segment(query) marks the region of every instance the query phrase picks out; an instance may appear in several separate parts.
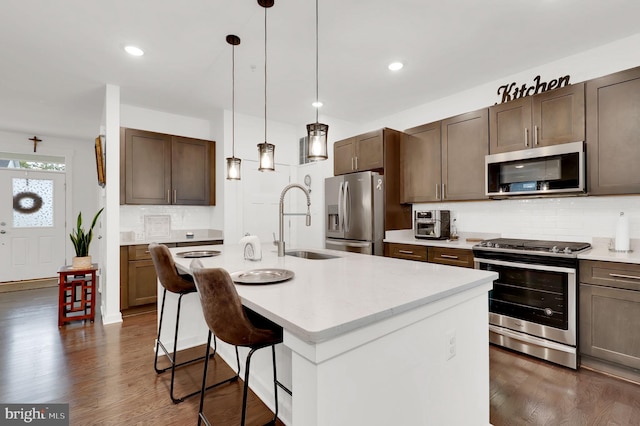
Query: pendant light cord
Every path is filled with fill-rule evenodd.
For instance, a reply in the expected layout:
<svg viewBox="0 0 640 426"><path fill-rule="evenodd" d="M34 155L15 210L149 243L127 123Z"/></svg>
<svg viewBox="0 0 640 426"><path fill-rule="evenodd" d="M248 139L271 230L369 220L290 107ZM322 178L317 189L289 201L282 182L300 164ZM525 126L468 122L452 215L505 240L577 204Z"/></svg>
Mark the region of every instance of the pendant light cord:
<svg viewBox="0 0 640 426"><path fill-rule="evenodd" d="M318 114L319 106L318 108L319 96L319 88L318 90L319 82L319 74L318 69L319 59L319 47L318 40L319 36L318 23L319 22L318 15L318 0L316 0L316 123L318 123Z"/></svg>
<svg viewBox="0 0 640 426"><path fill-rule="evenodd" d="M232 45L232 157L235 158L235 45Z"/></svg>
<svg viewBox="0 0 640 426"><path fill-rule="evenodd" d="M267 140L267 11L268 7L264 7L265 15L264 21L265 20L264 26L265 40L265 57L264 78L265 82L264 87L264 106L265 124L264 128L265 132L264 139L266 144Z"/></svg>

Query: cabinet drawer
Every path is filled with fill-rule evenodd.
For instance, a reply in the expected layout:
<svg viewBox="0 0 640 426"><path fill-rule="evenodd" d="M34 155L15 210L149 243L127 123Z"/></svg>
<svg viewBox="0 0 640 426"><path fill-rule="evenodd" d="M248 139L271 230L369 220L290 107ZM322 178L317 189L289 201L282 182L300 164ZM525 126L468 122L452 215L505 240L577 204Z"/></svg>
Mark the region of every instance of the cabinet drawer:
<svg viewBox="0 0 640 426"><path fill-rule="evenodd" d="M141 244L137 245L128 246L128 261L143 260L148 260L152 258L149 251L148 244ZM176 247L176 243L167 243L163 244L170 248Z"/></svg>
<svg viewBox="0 0 640 426"><path fill-rule="evenodd" d="M384 246L386 247L385 254L388 257L427 262L427 247L425 246L406 244L392 243L388 243Z"/></svg>
<svg viewBox="0 0 640 426"><path fill-rule="evenodd" d="M593 261L580 261L580 282L610 287L640 291L640 265L615 262Z"/></svg>
<svg viewBox="0 0 640 426"><path fill-rule="evenodd" d="M429 247L428 261L432 263L436 263L462 267L473 268L474 264L473 259L473 254L472 250L437 247Z"/></svg>

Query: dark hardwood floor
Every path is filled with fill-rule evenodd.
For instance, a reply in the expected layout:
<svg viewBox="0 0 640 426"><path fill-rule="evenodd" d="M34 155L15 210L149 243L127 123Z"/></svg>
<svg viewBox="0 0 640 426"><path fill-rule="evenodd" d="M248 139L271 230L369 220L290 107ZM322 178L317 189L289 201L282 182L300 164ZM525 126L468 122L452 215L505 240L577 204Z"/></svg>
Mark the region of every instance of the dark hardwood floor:
<svg viewBox="0 0 640 426"><path fill-rule="evenodd" d="M594 425L640 425L640 385L582 368L576 371L527 356L521 355L499 347L491 346L490 355L490 417L492 425L569 425L573 426Z"/></svg>
<svg viewBox="0 0 640 426"><path fill-rule="evenodd" d="M97 314L95 323L72 322L59 329L57 325L57 288L0 293L0 347L4 351L0 357L0 403L70 403L70 425L196 425L199 396L192 397L179 404L172 404L169 395L170 371L157 376L153 368L155 334L157 319L155 312L125 318L123 323L103 326ZM208 391L205 400L205 412L211 423L219 425L239 425L243 382L240 380ZM200 388L202 379L202 362L178 369L176 376L176 395L180 396ZM273 413L252 393L248 403L247 425L261 425L272 419ZM208 383L214 383L232 375L232 370L217 357L209 365ZM204 346L180 353L178 360L200 354L204 354Z"/></svg>
<svg viewBox="0 0 640 426"><path fill-rule="evenodd" d="M196 425L199 397L194 397L174 406L168 395L170 374L156 375L153 369L153 348L156 326L156 313L149 313L127 317L122 324L103 326L99 320L95 324L76 322L57 329L57 287L0 294L0 346L3 350L0 360L0 403L70 403L70 425ZM585 369L574 371L492 346L490 350L490 413L492 425L640 425L640 386ZM239 424L242 381L208 391L205 401L205 411L214 424L223 425ZM179 369L176 388L179 395L197 389L201 382L201 363ZM250 399L248 425L265 424L273 413L253 394ZM212 383L233 373L224 362L217 359L208 380ZM191 356L204 348L195 348L180 355Z"/></svg>

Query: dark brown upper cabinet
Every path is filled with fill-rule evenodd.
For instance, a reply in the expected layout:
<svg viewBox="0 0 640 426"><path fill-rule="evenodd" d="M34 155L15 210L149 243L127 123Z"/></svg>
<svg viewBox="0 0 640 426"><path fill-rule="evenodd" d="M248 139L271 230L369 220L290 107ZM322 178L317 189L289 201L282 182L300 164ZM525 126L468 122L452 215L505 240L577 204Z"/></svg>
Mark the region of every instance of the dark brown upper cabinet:
<svg viewBox="0 0 640 426"><path fill-rule="evenodd" d="M443 201L458 200L477 200L486 199L484 160L489 150L489 113L488 108L463 114L443 120L441 124L442 150L442 184L441 193Z"/></svg>
<svg viewBox="0 0 640 426"><path fill-rule="evenodd" d="M490 153L492 154L585 140L585 88L584 83L576 84L492 106L489 108L490 136Z"/></svg>
<svg viewBox="0 0 640 426"><path fill-rule="evenodd" d="M405 130L405 135L401 141L400 154L401 186L400 197L402 203L411 203L435 201L440 201L441 167L441 122L437 121Z"/></svg>
<svg viewBox="0 0 640 426"><path fill-rule="evenodd" d="M334 143L334 176L362 171L378 170L384 168L384 129L380 129L375 131L370 132L346 139Z"/></svg>
<svg viewBox="0 0 640 426"><path fill-rule="evenodd" d="M215 205L215 142L133 129L123 128L121 132L121 204L168 205Z"/></svg>
<svg viewBox="0 0 640 426"><path fill-rule="evenodd" d="M640 194L640 172L638 168L640 164L640 67L638 67L588 81L586 85L586 106L587 116L586 133L587 155L587 188L590 195Z"/></svg>
<svg viewBox="0 0 640 426"><path fill-rule="evenodd" d="M401 142L401 201L408 203L443 201L474 200L486 199L484 183L484 157L488 154L489 144L488 108L459 115L443 120L405 130L406 135Z"/></svg>
<svg viewBox="0 0 640 426"><path fill-rule="evenodd" d="M400 203L400 147L402 132L387 127L345 139L334 143L334 175L338 175L364 171L375 171L385 176L384 206L384 218L385 230L406 229L412 227L412 210L411 205Z"/></svg>

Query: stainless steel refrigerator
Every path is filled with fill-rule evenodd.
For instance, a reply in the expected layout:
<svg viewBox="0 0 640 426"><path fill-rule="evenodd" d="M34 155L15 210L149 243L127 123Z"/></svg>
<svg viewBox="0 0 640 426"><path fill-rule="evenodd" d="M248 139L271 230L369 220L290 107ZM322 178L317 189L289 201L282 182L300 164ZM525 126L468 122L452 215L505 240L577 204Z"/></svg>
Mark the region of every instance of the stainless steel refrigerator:
<svg viewBox="0 0 640 426"><path fill-rule="evenodd" d="M374 172L360 172L325 179L325 247L329 249L378 255L383 255L384 221L384 176Z"/></svg>

